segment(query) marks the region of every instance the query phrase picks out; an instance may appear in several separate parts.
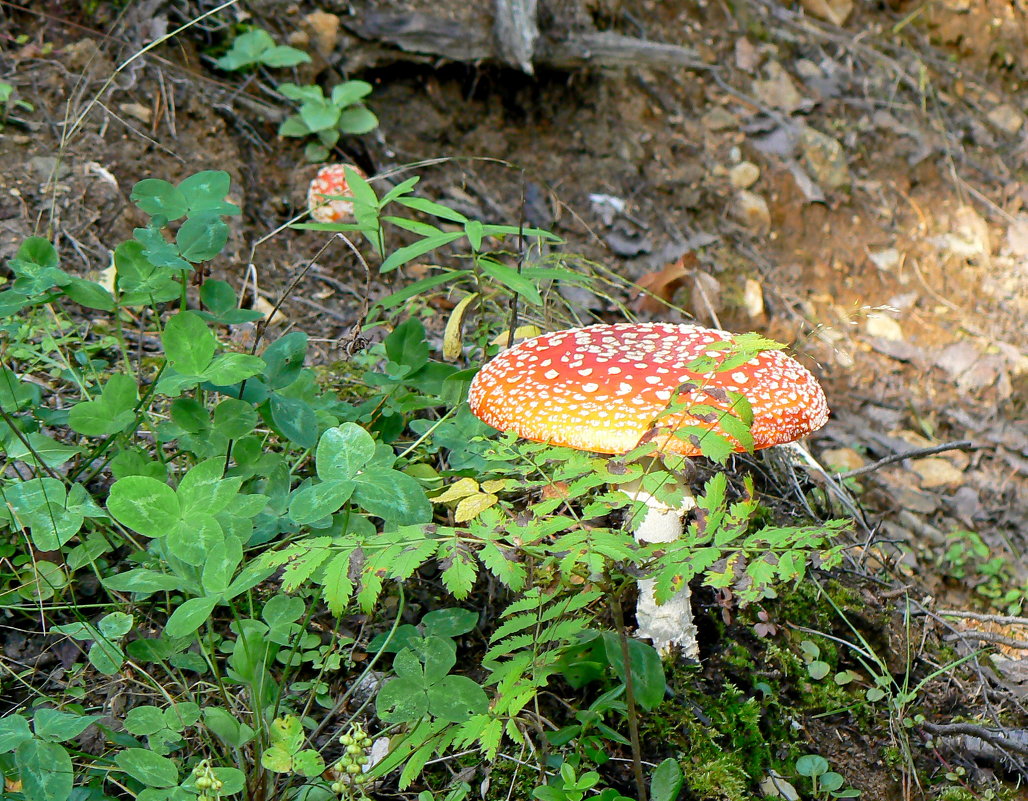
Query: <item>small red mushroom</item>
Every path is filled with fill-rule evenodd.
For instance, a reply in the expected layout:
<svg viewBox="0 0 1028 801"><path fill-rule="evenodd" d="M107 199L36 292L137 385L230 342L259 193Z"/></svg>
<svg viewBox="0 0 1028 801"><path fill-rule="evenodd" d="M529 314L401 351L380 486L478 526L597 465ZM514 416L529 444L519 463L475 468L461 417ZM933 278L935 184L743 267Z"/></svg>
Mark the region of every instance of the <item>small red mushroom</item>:
<svg viewBox="0 0 1028 801"><path fill-rule="evenodd" d="M352 194L347 182L345 171L347 167L363 179L367 176L357 166L346 164L333 164L322 167L311 182L308 191L308 206L312 219L318 222L327 223L347 222L353 218L353 202L335 196L347 196Z"/></svg>
<svg viewBox="0 0 1028 801"><path fill-rule="evenodd" d="M765 350L732 370L697 373L689 366L704 355L718 362L726 355L722 343L733 341L731 333L697 326L660 323L621 323L554 332L530 339L498 355L480 370L468 391L471 411L489 425L531 440L607 454L627 453L643 442L655 442L657 450L691 456L701 454L696 438L675 436L675 430L688 426L720 433L740 451L747 449L721 427L721 415L691 414L689 408L701 405L732 414L732 392L746 397L752 409L751 433L755 450L792 442L824 426L829 412L823 391L810 371L779 350ZM640 582L637 635L649 637L659 649L679 644L688 657L699 656L687 586L666 603L657 607L650 580ZM695 505L690 494L679 508L670 508L635 486L621 485L630 496L647 504L648 512L634 532L639 541L664 542L679 538L682 530L682 515Z"/></svg>

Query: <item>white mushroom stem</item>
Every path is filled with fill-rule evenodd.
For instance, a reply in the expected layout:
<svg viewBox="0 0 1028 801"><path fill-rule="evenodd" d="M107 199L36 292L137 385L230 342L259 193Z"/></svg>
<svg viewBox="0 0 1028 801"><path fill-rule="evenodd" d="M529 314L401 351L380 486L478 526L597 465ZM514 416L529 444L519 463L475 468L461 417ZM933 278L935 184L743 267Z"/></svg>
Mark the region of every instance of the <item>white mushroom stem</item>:
<svg viewBox="0 0 1028 801"><path fill-rule="evenodd" d="M641 579L638 584L637 626L636 637L650 639L655 648L663 654L668 652L672 646L678 646L685 657L696 660L699 656L697 633L691 609L691 591L687 583L663 604L657 604L654 592L656 582L651 579ZM670 506L643 489L641 479L618 485L629 497L646 505L646 512L634 531L635 538L641 543L671 542L682 536L684 515L696 506L695 499L685 485L679 485L684 495L677 507Z"/></svg>

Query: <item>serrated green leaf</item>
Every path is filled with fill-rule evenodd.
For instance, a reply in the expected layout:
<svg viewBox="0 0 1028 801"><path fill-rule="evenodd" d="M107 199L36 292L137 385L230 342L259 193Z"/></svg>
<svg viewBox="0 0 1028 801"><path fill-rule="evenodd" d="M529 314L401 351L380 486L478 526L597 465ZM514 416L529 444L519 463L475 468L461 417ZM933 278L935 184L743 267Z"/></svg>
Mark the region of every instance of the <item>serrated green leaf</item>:
<svg viewBox="0 0 1028 801"><path fill-rule="evenodd" d="M456 544L444 542L440 546L440 556L451 562L443 571L442 580L448 591L459 600L467 597L473 587L477 574L477 560L470 554L459 548Z"/></svg>
<svg viewBox="0 0 1028 801"><path fill-rule="evenodd" d="M352 551L344 551L333 556L331 560L325 565L321 582L323 589L323 597L329 609L330 613L338 617L342 616L353 593L354 587L353 581L349 577L349 573Z"/></svg>

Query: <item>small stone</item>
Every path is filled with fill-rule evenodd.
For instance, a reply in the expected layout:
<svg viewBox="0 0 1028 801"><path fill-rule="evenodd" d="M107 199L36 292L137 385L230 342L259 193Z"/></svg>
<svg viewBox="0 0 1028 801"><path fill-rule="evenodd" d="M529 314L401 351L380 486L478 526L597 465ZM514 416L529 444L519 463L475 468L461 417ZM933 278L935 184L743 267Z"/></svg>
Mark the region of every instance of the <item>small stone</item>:
<svg viewBox="0 0 1028 801"><path fill-rule="evenodd" d="M942 458L925 458L910 461L910 469L920 477L923 489L956 485L962 483L964 477L964 473L947 460Z"/></svg>
<svg viewBox="0 0 1028 801"><path fill-rule="evenodd" d="M817 183L830 189L839 189L851 183L851 177L849 172L844 150L839 141L808 126L803 131L800 138L803 164L812 174Z"/></svg>
<svg viewBox="0 0 1028 801"><path fill-rule="evenodd" d="M725 109L719 106L716 106L701 117L702 124L710 131L720 131L735 128L739 125L737 117Z"/></svg>
<svg viewBox="0 0 1028 801"><path fill-rule="evenodd" d="M770 61L765 68L765 73L767 77L763 80L753 81L753 91L755 96L768 105L787 113L795 111L804 104L805 99L781 64L775 61Z"/></svg>
<svg viewBox="0 0 1028 801"><path fill-rule="evenodd" d="M1013 219L1008 228L1004 245L1004 253L1015 257L1022 258L1028 256L1028 214L1022 212Z"/></svg>
<svg viewBox="0 0 1028 801"><path fill-rule="evenodd" d="M304 25L311 31L315 47L320 54L326 57L332 53L337 43L340 24L340 19L337 15L322 11L314 11L303 18Z"/></svg>
<svg viewBox="0 0 1028 801"><path fill-rule="evenodd" d="M770 231L771 221L769 208L764 198L760 195L745 189L736 192L734 210L735 214L745 227L757 233L765 234Z"/></svg>
<svg viewBox="0 0 1028 801"><path fill-rule="evenodd" d="M1017 133L1024 123L1024 118L1021 112L1017 110L1014 106L1004 103L994 108L987 114L987 118L990 123L998 129L1009 135L1013 135Z"/></svg>
<svg viewBox="0 0 1028 801"><path fill-rule="evenodd" d="M947 250L949 254L958 258L970 259L989 258L992 249L991 238L988 224L973 206L965 205L958 208L952 216L948 232L931 240L936 244Z"/></svg>
<svg viewBox="0 0 1028 801"><path fill-rule="evenodd" d="M905 338L902 329L898 322L884 314L876 313L872 313L866 318L864 326L866 334L872 337L878 337L892 341L901 341Z"/></svg>
<svg viewBox="0 0 1028 801"><path fill-rule="evenodd" d="M745 281L743 296L743 306L750 318L757 318L763 315L765 310L763 295L763 290L760 282L752 278Z"/></svg>
<svg viewBox="0 0 1028 801"><path fill-rule="evenodd" d="M741 37L736 40L734 50L736 67L743 71L753 73L759 65L760 57L756 47L745 37Z"/></svg>
<svg viewBox="0 0 1028 801"><path fill-rule="evenodd" d="M144 105L137 103L121 103L118 107L123 113L133 117L146 124L150 124L152 117L152 109Z"/></svg>
<svg viewBox="0 0 1028 801"><path fill-rule="evenodd" d="M759 179L760 175L759 167L751 162L744 161L732 167L729 171L729 180L734 189L748 189Z"/></svg>
<svg viewBox="0 0 1028 801"><path fill-rule="evenodd" d="M868 251L868 257L877 268L884 272L891 272L897 268L901 263L902 259L902 255L898 249L894 248L888 248L878 251Z"/></svg>

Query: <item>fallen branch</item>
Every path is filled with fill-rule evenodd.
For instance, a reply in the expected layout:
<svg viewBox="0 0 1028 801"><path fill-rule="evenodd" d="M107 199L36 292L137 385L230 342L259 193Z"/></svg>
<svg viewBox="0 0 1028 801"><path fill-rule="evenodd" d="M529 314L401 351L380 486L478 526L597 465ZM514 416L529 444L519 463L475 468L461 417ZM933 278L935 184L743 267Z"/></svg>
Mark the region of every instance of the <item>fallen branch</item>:
<svg viewBox="0 0 1028 801"><path fill-rule="evenodd" d="M508 64L516 64L529 73L534 65L565 70L590 66L710 69L691 48L651 41L609 32L564 30L540 32L533 29L533 5L523 0L499 0L493 30L481 25L468 25L421 12L406 13L372 12L347 22L347 27L362 39L386 44L408 53L440 57L459 62L493 60Z"/></svg>
<svg viewBox="0 0 1028 801"><path fill-rule="evenodd" d="M994 730L975 724L963 723L936 724L928 722L923 722L921 728L931 734L939 736L945 736L964 735L971 738L975 738L997 749L1014 752L1028 757L1028 730Z"/></svg>
<svg viewBox="0 0 1028 801"><path fill-rule="evenodd" d="M835 474L835 479L840 480L855 477L866 474L893 463L912 458L918 458L952 450L969 450L973 448L973 443L969 440L961 440L946 443L936 446L915 449L891 455L870 464L854 470Z"/></svg>

